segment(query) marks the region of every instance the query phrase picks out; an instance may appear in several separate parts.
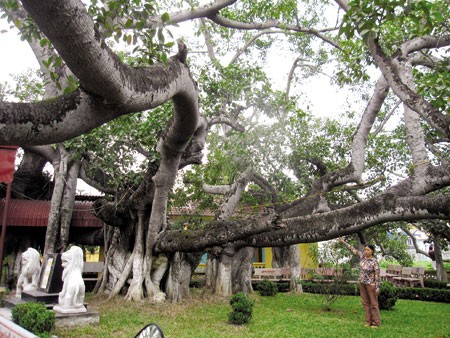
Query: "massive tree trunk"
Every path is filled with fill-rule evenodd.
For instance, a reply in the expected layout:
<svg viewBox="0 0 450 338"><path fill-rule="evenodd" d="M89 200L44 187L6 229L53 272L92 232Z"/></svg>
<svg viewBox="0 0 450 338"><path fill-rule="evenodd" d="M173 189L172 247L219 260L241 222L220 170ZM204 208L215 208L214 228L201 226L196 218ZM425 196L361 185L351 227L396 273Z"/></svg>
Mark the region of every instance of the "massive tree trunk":
<svg viewBox="0 0 450 338"><path fill-rule="evenodd" d="M63 149L63 145L58 145L58 151L54 154L55 158L53 162L55 181L54 189L51 201L51 205L46 234L44 254L63 251L67 248L69 237L69 231L75 199L76 187L79 169L79 163L74 162L71 155Z"/></svg>
<svg viewBox="0 0 450 338"><path fill-rule="evenodd" d="M61 217L59 241L61 244L60 252L64 251L67 249L69 242L70 227L71 223L75 199L78 176L80 165L79 161L73 161L73 160L69 162L69 166L65 182L65 187L60 207L61 211Z"/></svg>
<svg viewBox="0 0 450 338"><path fill-rule="evenodd" d="M303 291L302 286L300 283L301 277L300 254L300 250L299 245L291 245L289 248L289 257L290 279L290 290L296 292L301 292Z"/></svg>
<svg viewBox="0 0 450 338"><path fill-rule="evenodd" d="M233 290L251 290L251 282L249 288L245 275L248 279L248 265L238 266L245 270L239 273L244 277L238 278L238 274L236 271L234 278L232 277L235 251L232 246L228 246L216 255L210 255L207 264L212 266L206 269L207 286L211 286L214 293L225 296L230 296ZM217 186L203 185L203 190L210 193L224 195L226 196L225 200L220 209L216 219L221 221L230 219L234 212L245 188L254 174L252 168L247 168L232 185ZM241 285L232 285L232 281L244 283ZM236 257L236 261L240 261L240 257ZM251 269L250 271L250 279L251 277Z"/></svg>
<svg viewBox="0 0 450 338"><path fill-rule="evenodd" d="M439 237L434 237L434 242L433 240L434 246L436 264L436 268L437 280L443 282L447 282L448 278L447 273L445 269L444 264L442 257L442 251L441 246L439 242Z"/></svg>
<svg viewBox="0 0 450 338"><path fill-rule="evenodd" d="M20 199L29 198L39 200L45 200L50 198L52 189L49 179L43 174L43 170L47 162L47 160L39 155L24 149L24 154L21 162L18 168L14 174L14 179L12 185L12 198Z"/></svg>
<svg viewBox="0 0 450 338"><path fill-rule="evenodd" d="M285 267L289 266L290 258L290 248L291 247L288 246L284 247L276 247L272 248L272 267L276 268Z"/></svg>
<svg viewBox="0 0 450 338"><path fill-rule="evenodd" d="M253 266L252 265L253 259L255 255L255 249L250 247L245 247L238 250L233 257L232 268L232 293L242 292L246 294L249 294L253 292L252 284L251 282Z"/></svg>
<svg viewBox="0 0 450 338"><path fill-rule="evenodd" d="M141 272L146 270L145 265L146 263L144 259L145 250L144 249L144 210L139 210L138 215L137 224L135 232L135 238L132 255L133 259L132 266L132 275L133 277L126 296L126 299L131 300L135 300L139 301L143 299L144 295L144 290L142 289L142 285L144 280L144 276ZM128 270L126 273L128 274Z"/></svg>
<svg viewBox="0 0 450 338"><path fill-rule="evenodd" d="M171 257L170 262L169 274L167 279L166 290L167 299L171 302L176 303L189 298L190 294L190 290L189 288L192 275L193 272L199 263L201 258L202 254L190 254L177 252Z"/></svg>
<svg viewBox="0 0 450 338"><path fill-rule="evenodd" d="M214 290L215 288L215 283L217 274L218 264L218 258L208 253L205 271L205 287L210 290Z"/></svg>
<svg viewBox="0 0 450 338"><path fill-rule="evenodd" d="M232 274L233 256L235 253L234 249L229 249L225 248L225 249L220 255L218 259L217 268L217 273L215 277L215 280L213 292L215 294L223 296L228 296L232 294Z"/></svg>

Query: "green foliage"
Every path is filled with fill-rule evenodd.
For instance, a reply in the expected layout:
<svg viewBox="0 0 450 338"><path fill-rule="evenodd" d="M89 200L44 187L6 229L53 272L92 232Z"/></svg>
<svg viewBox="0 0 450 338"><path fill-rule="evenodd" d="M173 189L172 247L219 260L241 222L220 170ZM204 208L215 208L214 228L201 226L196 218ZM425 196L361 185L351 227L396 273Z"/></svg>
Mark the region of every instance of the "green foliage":
<svg viewBox="0 0 450 338"><path fill-rule="evenodd" d="M327 311L331 311L333 304L345 294L345 289L347 285L347 277L343 275L341 276L335 276L332 280L328 279L324 276L320 276L320 277L314 288L315 294L319 295L322 301L322 305L323 309ZM303 289L305 292L311 292L306 290L308 289ZM348 289L352 290L351 287Z"/></svg>
<svg viewBox="0 0 450 338"><path fill-rule="evenodd" d="M94 178L101 172L105 186L113 186L118 191L122 191L137 187L142 181L149 162L156 162L160 159L156 147L158 139L171 117L170 105L164 105L149 112L143 112L118 118L82 136L65 142L66 148L79 154L96 153L90 159L88 170ZM144 149L146 153L145 161L139 149Z"/></svg>
<svg viewBox="0 0 450 338"><path fill-rule="evenodd" d="M41 72L29 70L21 74L13 76L15 83L15 88L7 90L6 94L15 98L21 102L32 102L41 100L43 96L45 83L43 81Z"/></svg>
<svg viewBox="0 0 450 338"><path fill-rule="evenodd" d="M348 3L350 7L345 16L344 23L341 27L340 33L345 34L348 38L352 38L356 31L363 37L373 34L380 36L383 32L385 36L392 35L397 36L402 35L402 40L409 39L413 36L431 34L433 30L438 32L442 29L446 30L445 23L448 18L448 3L445 1L411 1L405 0L375 1L369 2L361 0L353 0ZM395 33L395 27L402 27L403 29Z"/></svg>
<svg viewBox="0 0 450 338"><path fill-rule="evenodd" d="M418 92L423 96L428 99L431 104L439 111L443 113L450 111L450 89L449 85L450 81L450 73L447 71L450 66L450 58L445 57L442 63L436 65L434 71L417 68L414 69L414 75L418 85Z"/></svg>
<svg viewBox="0 0 450 338"><path fill-rule="evenodd" d="M447 282L443 282L435 280L425 279L424 281L424 285L426 288L439 289L446 289L448 288L447 284L448 284Z"/></svg>
<svg viewBox="0 0 450 338"><path fill-rule="evenodd" d="M274 282L265 279L260 283L258 284L257 288L261 296L274 296L277 294L278 290L277 284Z"/></svg>
<svg viewBox="0 0 450 338"><path fill-rule="evenodd" d="M45 305L42 303L29 302L16 305L12 310L12 318L15 323L41 337L49 337L49 333L54 330L55 324L55 313L46 309Z"/></svg>
<svg viewBox="0 0 450 338"><path fill-rule="evenodd" d="M398 228L404 224L394 223L392 224L387 224L379 228L376 227L365 232L366 237L369 241L374 242L380 247L383 247L383 259L389 261L396 261L396 264L404 266L413 266L413 261L411 255L407 252L408 246L408 236L404 233L398 231Z"/></svg>
<svg viewBox="0 0 450 338"><path fill-rule="evenodd" d="M422 301L430 301L444 303L450 303L450 290L447 288L417 288L399 287L401 288L392 287L392 284L388 282L383 282L380 286L379 305L382 310L386 306L387 307L396 305L398 299L406 299ZM347 295L359 296L359 283L328 283L320 282L302 281L301 283L304 292L320 295L321 297L328 292L334 292L340 296ZM325 304L322 298L318 298ZM325 310L330 308L325 306ZM385 290L383 292L381 288Z"/></svg>
<svg viewBox="0 0 450 338"><path fill-rule="evenodd" d="M375 37L382 47L387 55L393 55L403 42L422 36L431 35L438 36L442 34L447 34L450 17L450 11L448 11L448 2L444 0L434 1L421 0L417 1L400 0L380 1L353 0L348 3L349 9L346 13L339 32L341 39L340 43L341 49L337 52L340 58L345 64L339 64L336 72L338 83L350 83L354 81L369 80L364 68L373 63L365 43L365 39L370 36ZM446 73L439 70L440 66L436 65L435 70L417 71L418 80L422 73L430 74L428 79L423 78L424 84L418 86L421 93L425 96L430 97L434 105L440 109L448 105L445 101L445 96L438 97L440 90L431 89L429 93L425 92L431 82L439 88L444 84Z"/></svg>
<svg viewBox="0 0 450 338"><path fill-rule="evenodd" d="M249 323L252 317L253 308L254 302L250 300L246 294L240 292L233 295L230 300L230 304L232 308L232 312L229 313L229 322L235 325L241 325Z"/></svg>
<svg viewBox="0 0 450 338"><path fill-rule="evenodd" d="M339 287L335 287L328 285L333 283L316 282L306 281L301 282L304 293L305 292L315 294L323 295L332 290L336 293L342 296L345 295L359 295L359 284L355 283L351 284L340 284L339 282ZM321 299L322 305L323 307L323 299Z"/></svg>
<svg viewBox="0 0 450 338"><path fill-rule="evenodd" d="M448 288L444 289L414 288L398 288L397 291L398 297L402 299L407 299L425 301L439 302L446 303L450 303L450 291Z"/></svg>
<svg viewBox="0 0 450 338"><path fill-rule="evenodd" d="M135 66L140 65L147 65L159 62L167 62L170 50L174 45L173 37L170 31L165 26L170 18L168 13L162 10L159 2L155 1L146 1L136 0L131 2L122 0L108 1L106 6L100 1L90 1L89 12L96 20L96 24L102 28L106 37L117 43L124 43L130 46L134 46L131 54L133 55L131 65ZM160 19L161 25L148 25L149 18Z"/></svg>
<svg viewBox="0 0 450 338"><path fill-rule="evenodd" d="M397 290L393 285L391 282L382 282L380 285L380 293L378 298L379 304L379 308L383 310L389 310L393 308L398 298L397 295Z"/></svg>

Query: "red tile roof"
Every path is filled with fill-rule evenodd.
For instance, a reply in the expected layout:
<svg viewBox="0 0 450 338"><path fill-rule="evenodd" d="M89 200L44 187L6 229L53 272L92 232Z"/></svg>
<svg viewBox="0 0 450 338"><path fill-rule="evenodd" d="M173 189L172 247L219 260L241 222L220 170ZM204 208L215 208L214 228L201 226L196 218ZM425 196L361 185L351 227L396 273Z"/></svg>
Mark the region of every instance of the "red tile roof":
<svg viewBox="0 0 450 338"><path fill-rule="evenodd" d="M50 207L50 201L32 200L11 199L9 205L7 223L8 226L37 226L42 227L47 226ZM76 227L92 227L99 228L103 227L103 222L91 213L92 206L92 202L87 202L75 201L71 226ZM3 220L3 215L5 203L3 198L0 202L0 220Z"/></svg>

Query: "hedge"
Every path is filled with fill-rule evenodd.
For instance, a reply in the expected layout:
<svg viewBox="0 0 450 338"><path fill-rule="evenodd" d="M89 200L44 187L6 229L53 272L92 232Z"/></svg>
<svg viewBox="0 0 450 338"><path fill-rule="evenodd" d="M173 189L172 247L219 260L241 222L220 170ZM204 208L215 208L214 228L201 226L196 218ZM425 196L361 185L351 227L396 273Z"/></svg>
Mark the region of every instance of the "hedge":
<svg viewBox="0 0 450 338"><path fill-rule="evenodd" d="M420 288L413 288L404 287L400 288L396 288L398 299L405 299L427 301L439 302L446 303L450 303L450 289L442 289ZM359 284L340 284L339 294L344 295L359 295ZM321 283L307 282L302 282L303 291L310 293L323 293L324 287Z"/></svg>

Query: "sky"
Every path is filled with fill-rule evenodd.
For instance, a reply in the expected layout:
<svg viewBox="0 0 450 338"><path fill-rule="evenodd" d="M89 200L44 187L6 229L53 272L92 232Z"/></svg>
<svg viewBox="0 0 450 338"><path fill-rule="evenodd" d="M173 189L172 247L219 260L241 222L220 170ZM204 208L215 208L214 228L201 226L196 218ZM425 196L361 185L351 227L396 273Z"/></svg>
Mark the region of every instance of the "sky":
<svg viewBox="0 0 450 338"><path fill-rule="evenodd" d="M11 74L23 72L25 70L29 68L37 68L38 64L29 46L26 42L21 41L16 32L16 30L9 30L9 25L5 19L0 19L0 83L8 82L12 79Z"/></svg>

